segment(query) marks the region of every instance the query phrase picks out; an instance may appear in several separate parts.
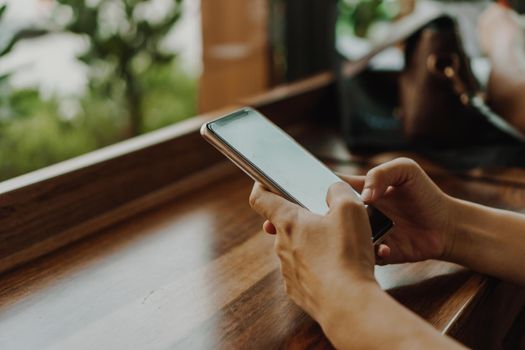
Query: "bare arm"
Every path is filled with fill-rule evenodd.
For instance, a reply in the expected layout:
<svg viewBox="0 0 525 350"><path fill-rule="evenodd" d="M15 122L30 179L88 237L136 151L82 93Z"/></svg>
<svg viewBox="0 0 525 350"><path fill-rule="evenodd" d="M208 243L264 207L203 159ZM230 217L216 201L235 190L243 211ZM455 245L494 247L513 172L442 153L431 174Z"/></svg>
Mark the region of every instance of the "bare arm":
<svg viewBox="0 0 525 350"><path fill-rule="evenodd" d="M498 277L525 286L525 228L525 216L511 212L492 208L456 199L452 205L456 223L455 228L454 240L448 260L457 263L467 266L476 271Z"/></svg>
<svg viewBox="0 0 525 350"><path fill-rule="evenodd" d="M335 347L339 349L380 349L384 348L393 349L463 349L463 346L452 339L443 335L419 317L401 305L377 287L371 288L362 288L362 295L345 292L331 303L331 311L329 306L319 320L324 331ZM349 298L354 298L354 302L348 302ZM350 290L350 284L345 289Z"/></svg>

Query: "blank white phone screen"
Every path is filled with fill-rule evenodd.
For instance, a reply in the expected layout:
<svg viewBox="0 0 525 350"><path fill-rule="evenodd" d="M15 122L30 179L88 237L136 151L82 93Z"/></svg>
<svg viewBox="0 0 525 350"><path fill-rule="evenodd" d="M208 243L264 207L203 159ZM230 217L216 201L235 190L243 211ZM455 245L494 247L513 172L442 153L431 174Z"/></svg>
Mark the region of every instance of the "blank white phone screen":
<svg viewBox="0 0 525 350"><path fill-rule="evenodd" d="M223 118L209 124L211 130L234 150L254 166L282 191L287 194L290 198L314 213L324 214L329 210L326 201L327 190L333 184L342 180L311 154L299 145L295 140L256 111L247 109Z"/></svg>

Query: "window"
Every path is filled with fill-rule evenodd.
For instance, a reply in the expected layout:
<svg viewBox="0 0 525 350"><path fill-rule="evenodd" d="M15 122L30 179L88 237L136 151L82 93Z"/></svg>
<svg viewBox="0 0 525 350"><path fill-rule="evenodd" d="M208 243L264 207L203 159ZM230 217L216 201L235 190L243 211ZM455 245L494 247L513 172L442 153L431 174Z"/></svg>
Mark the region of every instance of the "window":
<svg viewBox="0 0 525 350"><path fill-rule="evenodd" d="M10 0L0 4L0 108L0 180L4 180L179 121L197 114L197 88L201 70L200 1L174 1L86 0L78 1L56 0Z"/></svg>

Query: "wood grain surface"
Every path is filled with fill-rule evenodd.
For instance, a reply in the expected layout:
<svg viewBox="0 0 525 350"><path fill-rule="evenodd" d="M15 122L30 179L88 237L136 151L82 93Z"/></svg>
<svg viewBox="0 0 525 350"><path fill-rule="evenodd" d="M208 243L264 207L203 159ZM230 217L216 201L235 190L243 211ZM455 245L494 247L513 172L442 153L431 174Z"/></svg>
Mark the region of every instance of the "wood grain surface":
<svg viewBox="0 0 525 350"><path fill-rule="evenodd" d="M283 290L276 257L273 252L273 238L261 232L262 220L248 206L247 199L252 183L247 177L226 162L221 169L207 174L206 181L194 181L191 191L176 194L165 204L37 260L0 277L0 349L145 349L270 349L275 348L298 349L327 349L332 348L317 324L289 301ZM376 268L376 275L381 285L395 298L443 332L449 332L464 319L485 296L488 279L456 265L435 261ZM436 167L430 167L431 175L446 192L487 204L522 211L525 206L525 189L496 179L467 179L442 172ZM313 151L326 156L330 150L332 159L342 156L335 136L329 133L309 145ZM331 165L345 173L362 173L367 170L350 158Z"/></svg>

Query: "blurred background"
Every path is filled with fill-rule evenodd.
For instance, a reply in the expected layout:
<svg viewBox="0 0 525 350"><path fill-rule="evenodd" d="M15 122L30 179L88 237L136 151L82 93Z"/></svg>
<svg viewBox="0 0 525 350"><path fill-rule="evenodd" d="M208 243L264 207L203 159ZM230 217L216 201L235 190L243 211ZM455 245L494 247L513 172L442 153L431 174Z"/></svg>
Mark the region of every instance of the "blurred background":
<svg viewBox="0 0 525 350"><path fill-rule="evenodd" d="M38 0L0 0L0 180L4 180L188 118L232 103L240 98L263 92L276 85L296 80L330 68L336 32L338 44L350 59L355 59L389 34L389 24L411 14L428 12L440 7L461 6L463 12L476 15L487 1L446 2L405 0L331 0ZM337 16L337 31L333 30L333 16Z"/></svg>

